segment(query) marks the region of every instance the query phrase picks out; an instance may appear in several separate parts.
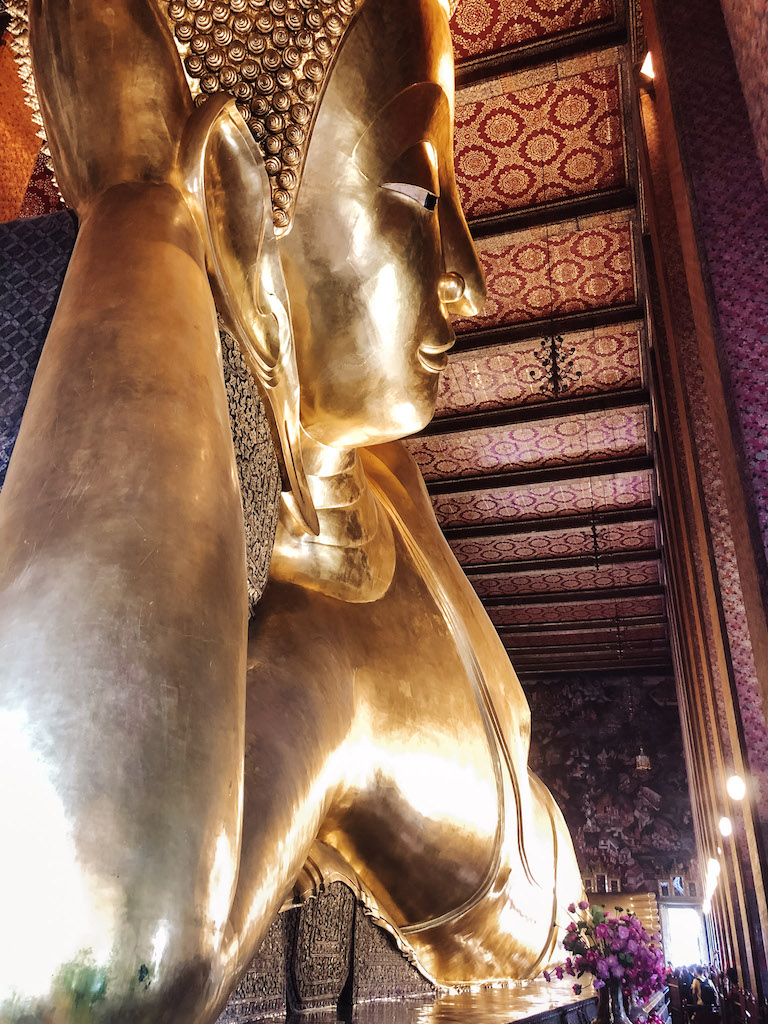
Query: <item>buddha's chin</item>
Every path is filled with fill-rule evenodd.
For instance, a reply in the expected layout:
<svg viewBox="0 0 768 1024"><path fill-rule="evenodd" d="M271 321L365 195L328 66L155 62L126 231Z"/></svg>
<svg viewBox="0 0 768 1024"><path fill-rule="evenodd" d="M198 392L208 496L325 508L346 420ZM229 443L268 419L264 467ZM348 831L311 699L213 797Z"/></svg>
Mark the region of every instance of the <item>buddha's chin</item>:
<svg viewBox="0 0 768 1024"><path fill-rule="evenodd" d="M434 415L435 398L422 396L416 400L407 399L394 403L386 409L378 409L354 422L335 420L316 421L302 424L306 433L314 440L329 447L343 449L374 446L408 437L425 427Z"/></svg>
<svg viewBox="0 0 768 1024"><path fill-rule="evenodd" d="M358 401L355 406L316 402L312 407L308 402L302 404L301 417L303 429L312 439L326 446L341 449L371 446L405 438L421 430L431 421L435 410L440 373L422 367L420 359L415 360L407 381L399 381L395 387L383 380L379 389L357 388Z"/></svg>

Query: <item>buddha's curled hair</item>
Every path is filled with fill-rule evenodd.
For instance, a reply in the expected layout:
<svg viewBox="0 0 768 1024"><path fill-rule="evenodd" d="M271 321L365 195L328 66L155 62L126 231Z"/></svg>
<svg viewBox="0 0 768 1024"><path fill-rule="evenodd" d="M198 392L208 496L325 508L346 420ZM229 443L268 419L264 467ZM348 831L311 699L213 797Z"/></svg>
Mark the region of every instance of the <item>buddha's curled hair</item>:
<svg viewBox="0 0 768 1024"><path fill-rule="evenodd" d="M231 95L263 152L270 181L274 225L278 232L289 226L314 115L342 39L363 0L145 0L157 7L168 22L195 102L202 103L207 95L223 91ZM53 170L43 128L30 60L27 0L0 0L0 7L8 11L14 51L33 120L38 127L48 165Z"/></svg>
<svg viewBox="0 0 768 1024"><path fill-rule="evenodd" d="M275 229L285 229L290 223L315 112L342 39L363 0L162 0L196 102L203 102L206 95L223 91L234 97L239 110L263 152L270 181Z"/></svg>

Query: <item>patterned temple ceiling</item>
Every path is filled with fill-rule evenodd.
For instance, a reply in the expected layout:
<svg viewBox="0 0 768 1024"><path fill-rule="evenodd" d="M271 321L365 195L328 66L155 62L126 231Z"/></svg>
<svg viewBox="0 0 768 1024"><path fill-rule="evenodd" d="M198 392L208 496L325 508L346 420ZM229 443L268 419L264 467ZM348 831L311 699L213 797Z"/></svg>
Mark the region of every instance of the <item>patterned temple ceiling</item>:
<svg viewBox="0 0 768 1024"><path fill-rule="evenodd" d="M597 598L587 599L580 595L578 601L559 604L555 598L544 603L527 604L523 602L504 605L496 605L489 608L489 617L499 629L509 626L555 624L564 629L566 623L601 621L615 621L618 616L620 622L641 617L662 617L666 614L662 596L631 596L614 599Z"/></svg>
<svg viewBox="0 0 768 1024"><path fill-rule="evenodd" d="M613 13L612 0L460 0L452 24L454 45L457 60L497 51L550 36L610 18Z"/></svg>
<svg viewBox="0 0 768 1024"><path fill-rule="evenodd" d="M636 472L625 472L593 477L581 477L549 483L537 483L456 493L445 493L433 496L433 505L438 521L443 529L475 527L535 520L552 520L564 516L601 514L624 510L650 509L655 504L656 494L650 470Z"/></svg>
<svg viewBox="0 0 768 1024"><path fill-rule="evenodd" d="M608 31L626 25L621 3L608 0L461 0L453 19L454 43L459 64L455 156L458 183L488 283L488 304L480 317L455 321L459 341L441 385L435 423L409 445L427 480L438 520L520 671L568 670L575 653L581 665L608 668L670 663L655 479L652 411L649 405L633 137L627 114L627 92L633 71L628 38L618 44ZM562 362L569 362L566 386L555 389L546 377L544 336L562 335Z"/></svg>
<svg viewBox="0 0 768 1024"><path fill-rule="evenodd" d="M566 647L579 644L598 644L611 641L617 636L616 627L607 626L602 629L566 629L556 632L548 631L542 632L533 630L524 634L519 634L519 638L504 635L505 643L509 650L516 650L528 646L533 642L547 647L561 646ZM629 643L641 643L645 641L664 641L666 633L665 625L657 625L620 627L622 640Z"/></svg>
<svg viewBox="0 0 768 1024"><path fill-rule="evenodd" d="M593 533L590 526L575 528L551 528L533 532L472 537L449 541L450 545L460 563L469 571L469 566L487 563L520 561L555 557L592 556L611 551L652 550L658 548L657 524L653 521L641 520L602 525Z"/></svg>
<svg viewBox="0 0 768 1024"><path fill-rule="evenodd" d="M448 434L410 439L407 443L427 482L502 472L534 467L549 467L597 462L612 458L648 454L649 436L646 408L639 406L634 408L609 412L592 412L516 425L476 429Z"/></svg>
<svg viewBox="0 0 768 1024"><path fill-rule="evenodd" d="M488 297L484 313L471 319L456 319L455 327L458 333L552 317L575 312L631 304L636 298L632 219L630 211L582 217L577 220L534 227L506 234L482 238L477 243L477 249L486 277Z"/></svg>
<svg viewBox="0 0 768 1024"><path fill-rule="evenodd" d="M626 177L620 79L617 51L613 50L604 55L608 66L583 67L584 59L558 62L548 66L531 83L531 72L521 72L458 90L456 108L456 174L467 217L483 216L625 184Z"/></svg>
<svg viewBox="0 0 768 1024"><path fill-rule="evenodd" d="M441 380L436 417L476 411L510 408L540 402L547 396L542 389L542 369L537 354L541 347L541 338L534 338L511 344L492 344L468 352L455 354ZM563 334L565 346L573 349L573 375L577 378L569 391L570 396L599 394L607 390L620 391L638 388L644 384L643 341L639 324L625 326L607 327Z"/></svg>
<svg viewBox="0 0 768 1024"><path fill-rule="evenodd" d="M658 585L660 581L660 572L658 560L650 560L642 562L619 562L600 567L549 569L526 572L491 573L476 576L471 568L466 571L478 596L488 598L507 597L533 594L614 589L618 586L633 587Z"/></svg>

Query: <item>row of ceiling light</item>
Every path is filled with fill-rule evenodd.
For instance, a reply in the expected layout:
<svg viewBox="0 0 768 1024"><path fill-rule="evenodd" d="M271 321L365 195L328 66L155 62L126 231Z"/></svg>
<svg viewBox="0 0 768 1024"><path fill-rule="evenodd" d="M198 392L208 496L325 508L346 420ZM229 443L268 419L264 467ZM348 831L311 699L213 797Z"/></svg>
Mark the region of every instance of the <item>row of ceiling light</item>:
<svg viewBox="0 0 768 1024"><path fill-rule="evenodd" d="M704 901L702 907L704 913L709 913L711 909L711 903L719 878L721 867L719 861L714 858L709 858L707 866L707 872L705 883ZM726 790L730 798L735 801L742 801L746 794L746 784L744 779L739 775L734 774L726 780ZM733 830L733 825L729 816L722 816L719 821L718 826L720 834L725 838L731 837ZM723 852L718 846L718 854Z"/></svg>

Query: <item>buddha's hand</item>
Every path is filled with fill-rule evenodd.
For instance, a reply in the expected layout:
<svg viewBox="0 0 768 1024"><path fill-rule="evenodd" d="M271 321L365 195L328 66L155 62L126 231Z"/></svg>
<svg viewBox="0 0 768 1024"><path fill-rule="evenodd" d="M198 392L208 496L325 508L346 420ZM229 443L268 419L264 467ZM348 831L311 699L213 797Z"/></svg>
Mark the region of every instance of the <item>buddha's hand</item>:
<svg viewBox="0 0 768 1024"><path fill-rule="evenodd" d="M36 86L58 180L66 202L76 210L111 186L125 182L169 182L175 179L178 149L184 125L193 107L175 44L159 10L158 0L29 0L30 42Z"/></svg>

